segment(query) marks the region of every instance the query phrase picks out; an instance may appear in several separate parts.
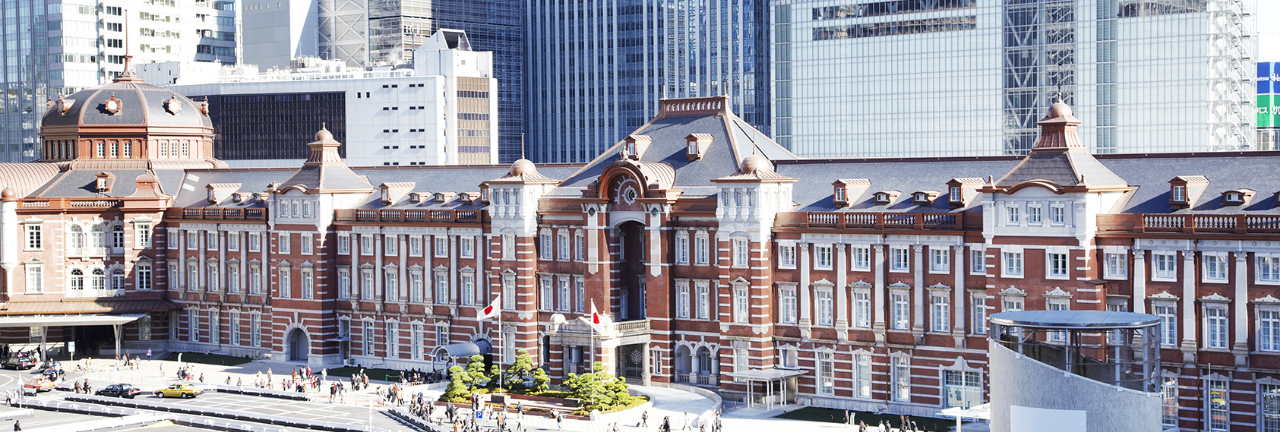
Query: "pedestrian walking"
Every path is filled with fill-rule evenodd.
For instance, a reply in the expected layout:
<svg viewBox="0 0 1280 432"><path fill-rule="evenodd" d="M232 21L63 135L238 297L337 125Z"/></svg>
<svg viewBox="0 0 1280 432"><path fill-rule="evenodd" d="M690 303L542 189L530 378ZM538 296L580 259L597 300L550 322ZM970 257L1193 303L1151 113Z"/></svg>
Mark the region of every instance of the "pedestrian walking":
<svg viewBox="0 0 1280 432"><path fill-rule="evenodd" d="M660 427L660 431L663 432L670 432L671 428L669 416L664 416L663 422L662 423Z"/></svg>
<svg viewBox="0 0 1280 432"><path fill-rule="evenodd" d="M523 420L525 415L525 408L522 401L518 401L517 408L518 415L518 419Z"/></svg>
<svg viewBox="0 0 1280 432"><path fill-rule="evenodd" d="M556 421L558 430L563 430L562 425L564 417L563 413L556 412Z"/></svg>
<svg viewBox="0 0 1280 432"><path fill-rule="evenodd" d="M14 431L22 431L20 420L15 420L15 422L13 428Z"/></svg>
<svg viewBox="0 0 1280 432"><path fill-rule="evenodd" d="M688 412L684 412L684 424L682 430L688 430L690 427L690 418Z"/></svg>
<svg viewBox="0 0 1280 432"><path fill-rule="evenodd" d="M866 424L865 421L860 421L859 424L859 428L858 432L869 432Z"/></svg>
<svg viewBox="0 0 1280 432"><path fill-rule="evenodd" d="M641 419L641 424L638 426L644 427L648 427L647 423L648 415L647 410L642 412Z"/></svg>

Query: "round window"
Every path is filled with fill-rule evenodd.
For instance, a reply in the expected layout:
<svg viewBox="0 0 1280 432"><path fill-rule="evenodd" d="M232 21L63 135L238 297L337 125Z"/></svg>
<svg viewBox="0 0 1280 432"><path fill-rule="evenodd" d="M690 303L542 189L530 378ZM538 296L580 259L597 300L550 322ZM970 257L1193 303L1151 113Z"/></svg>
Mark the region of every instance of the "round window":
<svg viewBox="0 0 1280 432"><path fill-rule="evenodd" d="M633 203L637 197L637 192L633 189L627 189L624 193L624 198L627 203Z"/></svg>

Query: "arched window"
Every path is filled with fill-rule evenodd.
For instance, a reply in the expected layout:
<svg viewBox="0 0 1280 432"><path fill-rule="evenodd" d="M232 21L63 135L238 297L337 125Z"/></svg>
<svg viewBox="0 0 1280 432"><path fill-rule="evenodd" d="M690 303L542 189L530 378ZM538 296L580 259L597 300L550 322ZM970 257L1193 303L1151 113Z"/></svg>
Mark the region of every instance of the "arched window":
<svg viewBox="0 0 1280 432"><path fill-rule="evenodd" d="M70 284L70 289L77 291L82 291L84 288L84 278L83 271L79 269L74 269L71 271Z"/></svg>
<svg viewBox="0 0 1280 432"><path fill-rule="evenodd" d="M111 247L119 249L124 248L124 230L123 225L114 225L112 228L112 238Z"/></svg>
<svg viewBox="0 0 1280 432"><path fill-rule="evenodd" d="M70 243L73 254L78 255L80 249L84 248L84 236L83 229L78 225L72 225L70 229L71 236Z"/></svg>
<svg viewBox="0 0 1280 432"><path fill-rule="evenodd" d="M106 282L105 271L101 268L92 270L92 289L97 290L105 290L106 286Z"/></svg>
<svg viewBox="0 0 1280 432"><path fill-rule="evenodd" d="M706 376L712 375L711 355L709 349L703 347L698 350L697 361L699 375Z"/></svg>
<svg viewBox="0 0 1280 432"><path fill-rule="evenodd" d="M112 271L111 280L111 284L110 289L115 290L121 290L125 289L125 273L123 269L117 268Z"/></svg>

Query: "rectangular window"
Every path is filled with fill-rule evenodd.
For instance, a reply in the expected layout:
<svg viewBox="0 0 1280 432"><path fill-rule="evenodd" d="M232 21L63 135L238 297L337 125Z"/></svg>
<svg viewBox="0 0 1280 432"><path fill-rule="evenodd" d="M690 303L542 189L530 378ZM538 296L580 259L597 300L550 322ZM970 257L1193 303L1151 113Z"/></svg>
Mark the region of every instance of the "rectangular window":
<svg viewBox="0 0 1280 432"><path fill-rule="evenodd" d="M583 261L585 258L585 235L579 230L574 237L574 258L579 261ZM686 245L685 253L687 257L687 238L685 239Z"/></svg>
<svg viewBox="0 0 1280 432"><path fill-rule="evenodd" d="M283 298L291 298L290 267L283 266L278 269L278 280L279 296Z"/></svg>
<svg viewBox="0 0 1280 432"><path fill-rule="evenodd" d="M239 313L232 311L229 316L231 330L230 335L230 343L233 345L240 345L241 341L241 330Z"/></svg>
<svg viewBox="0 0 1280 432"><path fill-rule="evenodd" d="M1266 384L1261 384L1259 387L1259 403L1262 405L1260 411L1262 416L1261 423L1261 431L1266 432L1280 432L1280 385Z"/></svg>
<svg viewBox="0 0 1280 432"><path fill-rule="evenodd" d="M697 297L698 319L711 319L710 306L710 293L709 286L705 283L699 283L696 287L698 299Z"/></svg>
<svg viewBox="0 0 1280 432"><path fill-rule="evenodd" d="M854 356L855 366L855 392L854 396L860 398L870 398L873 378L871 368L871 356L868 354L858 354Z"/></svg>
<svg viewBox="0 0 1280 432"><path fill-rule="evenodd" d="M466 305L473 305L475 302L475 274L470 272L465 272L460 275L460 290L461 304Z"/></svg>
<svg viewBox="0 0 1280 432"><path fill-rule="evenodd" d="M435 304L447 304L450 300L448 275L443 272L437 272L435 276Z"/></svg>
<svg viewBox="0 0 1280 432"><path fill-rule="evenodd" d="M1171 251L1166 253L1153 253L1152 257L1153 263L1153 280L1175 281L1177 277L1176 273L1177 271L1176 254Z"/></svg>
<svg viewBox="0 0 1280 432"><path fill-rule="evenodd" d="M373 269L361 269L361 283L359 288L360 294L362 300L373 300L375 289L375 275Z"/></svg>
<svg viewBox="0 0 1280 432"><path fill-rule="evenodd" d="M422 257L422 252L423 240L421 236L415 236L409 236L408 238L409 252L410 256L417 257Z"/></svg>
<svg viewBox="0 0 1280 432"><path fill-rule="evenodd" d="M930 272L935 273L945 273L949 272L950 263L949 262L949 250L940 248L931 248L930 251L931 258L930 263Z"/></svg>
<svg viewBox="0 0 1280 432"><path fill-rule="evenodd" d="M949 317L950 313L949 304L949 298L941 295L933 295L931 299L932 331L937 332L949 332Z"/></svg>
<svg viewBox="0 0 1280 432"><path fill-rule="evenodd" d="M43 269L42 264L26 264L26 293L39 293L43 292Z"/></svg>
<svg viewBox="0 0 1280 432"><path fill-rule="evenodd" d="M1024 310L1024 298L1020 296L1006 296L1003 300L1003 312L1020 311Z"/></svg>
<svg viewBox="0 0 1280 432"><path fill-rule="evenodd" d="M1226 282L1227 278L1227 263L1225 254L1209 254L1207 253L1202 255L1202 266L1204 270L1204 282Z"/></svg>
<svg viewBox="0 0 1280 432"><path fill-rule="evenodd" d="M152 238L151 225L144 223L137 223L134 228L135 240L135 247L140 249L151 248L152 246Z"/></svg>
<svg viewBox="0 0 1280 432"><path fill-rule="evenodd" d="M423 360L423 325L419 323L413 323L411 326L411 358L415 360ZM504 336L503 340L508 340L508 338ZM510 354L504 353L505 356Z"/></svg>
<svg viewBox="0 0 1280 432"><path fill-rule="evenodd" d="M1227 316L1227 311L1225 307L1205 307L1205 322L1206 348L1211 349L1227 349L1227 333L1228 329Z"/></svg>
<svg viewBox="0 0 1280 432"><path fill-rule="evenodd" d="M350 254L350 235L339 235L337 238L337 252L340 254Z"/></svg>
<svg viewBox="0 0 1280 432"><path fill-rule="evenodd" d="M278 253L285 254L290 253L290 233L278 233Z"/></svg>
<svg viewBox="0 0 1280 432"><path fill-rule="evenodd" d="M779 289L779 303L781 323L788 324L795 324L797 321L797 306L796 291L794 287L785 287Z"/></svg>
<svg viewBox="0 0 1280 432"><path fill-rule="evenodd" d="M507 260L512 260L516 259L516 251L515 236L511 234L503 234L502 239L502 249L503 255L502 259Z"/></svg>
<svg viewBox="0 0 1280 432"><path fill-rule="evenodd" d="M42 225L36 224L25 224L26 238L26 249L31 250L38 250L42 249Z"/></svg>
<svg viewBox="0 0 1280 432"><path fill-rule="evenodd" d="M199 289L199 267L193 260L187 264L187 285L188 291L195 291Z"/></svg>
<svg viewBox="0 0 1280 432"><path fill-rule="evenodd" d="M475 258L476 254L475 245L475 238L471 236L461 236L459 239L459 244L460 250L459 254L461 258L466 258L468 259Z"/></svg>
<svg viewBox="0 0 1280 432"><path fill-rule="evenodd" d="M410 301L416 303L420 303L424 301L425 288L424 285L424 278L421 271L412 271L410 274L410 283L411 287L410 292Z"/></svg>
<svg viewBox="0 0 1280 432"><path fill-rule="evenodd" d="M779 269L796 269L796 247L793 245L779 245Z"/></svg>
<svg viewBox="0 0 1280 432"><path fill-rule="evenodd" d="M227 280L228 292L233 293L239 293L240 289L240 268L238 263L229 263L227 270Z"/></svg>
<svg viewBox="0 0 1280 432"><path fill-rule="evenodd" d="M870 271L871 266L870 247L852 247L852 270L857 271Z"/></svg>
<svg viewBox="0 0 1280 432"><path fill-rule="evenodd" d="M1272 310L1258 310L1258 351L1274 352L1280 351L1280 311Z"/></svg>
<svg viewBox="0 0 1280 432"><path fill-rule="evenodd" d="M501 302L504 310L515 310L519 300L516 293L516 278L514 274L503 274L502 281L503 297Z"/></svg>
<svg viewBox="0 0 1280 432"><path fill-rule="evenodd" d="M862 328L871 328L871 306L870 293L866 291L856 291L853 293L854 299L854 318L853 322L855 327Z"/></svg>
<svg viewBox="0 0 1280 432"><path fill-rule="evenodd" d="M153 317L148 313L139 318L138 325L138 339L144 341L152 340L153 326Z"/></svg>
<svg viewBox="0 0 1280 432"><path fill-rule="evenodd" d="M1269 282L1273 283L1280 282L1280 256L1258 256L1256 265L1257 269L1257 280L1260 282Z"/></svg>
<svg viewBox="0 0 1280 432"><path fill-rule="evenodd" d="M153 285L152 284L153 279L152 270L152 266L149 264L139 264L136 268L136 282L138 290L151 290Z"/></svg>
<svg viewBox="0 0 1280 432"><path fill-rule="evenodd" d="M574 312L584 312L585 284L584 278L580 276L575 276L575 293L574 297L575 305Z"/></svg>
<svg viewBox="0 0 1280 432"><path fill-rule="evenodd" d="M1020 225L1020 207L1011 206L1006 208L1007 222L1010 225Z"/></svg>
<svg viewBox="0 0 1280 432"><path fill-rule="evenodd" d="M384 235L383 239L384 241L384 255L389 256L396 256L398 252L398 235Z"/></svg>
<svg viewBox="0 0 1280 432"><path fill-rule="evenodd" d="M1056 225L1060 225L1065 223L1065 207L1061 206L1054 206L1050 208L1050 219L1051 223Z"/></svg>
<svg viewBox="0 0 1280 432"><path fill-rule="evenodd" d="M815 245L814 250L814 257L815 269L824 270L828 270L832 269L833 261L832 254L833 254L831 245Z"/></svg>
<svg viewBox="0 0 1280 432"><path fill-rule="evenodd" d="M570 237L566 229L561 229L557 236L558 244L558 254L557 258L560 260L570 260Z"/></svg>
<svg viewBox="0 0 1280 432"><path fill-rule="evenodd" d="M570 283L568 277L561 277L556 281L558 282L559 300L559 310L564 311L570 311L571 300Z"/></svg>
<svg viewBox="0 0 1280 432"><path fill-rule="evenodd" d="M220 237L219 232L215 231L206 231L206 246L208 250L218 250Z"/></svg>
<svg viewBox="0 0 1280 432"><path fill-rule="evenodd" d="M1042 222L1041 215L1041 206L1029 206L1027 214L1028 224L1039 224Z"/></svg>
<svg viewBox="0 0 1280 432"><path fill-rule="evenodd" d="M977 249L970 249L970 258L971 274L986 274L986 261L985 250Z"/></svg>
<svg viewBox="0 0 1280 432"><path fill-rule="evenodd" d="M188 319L189 323L188 332L188 341L195 342L199 342L200 316L198 310L192 309L188 311Z"/></svg>
<svg viewBox="0 0 1280 432"><path fill-rule="evenodd" d="M987 299L985 296L975 295L972 299L972 320L971 329L973 334L985 334L987 333L986 329L987 309L986 303Z"/></svg>
<svg viewBox="0 0 1280 432"><path fill-rule="evenodd" d="M834 361L832 353L818 353L818 393L824 395L834 395Z"/></svg>
<svg viewBox="0 0 1280 432"><path fill-rule="evenodd" d="M896 292L892 295L893 329L898 330L908 330L910 327L910 302L909 295L904 292Z"/></svg>
<svg viewBox="0 0 1280 432"><path fill-rule="evenodd" d="M255 347L261 347L261 321L260 316L254 314L251 318L251 345Z"/></svg>
<svg viewBox="0 0 1280 432"><path fill-rule="evenodd" d="M1173 305L1154 306L1154 311L1160 320L1160 340L1162 346L1171 347L1175 347L1178 345L1177 334L1177 308Z"/></svg>
<svg viewBox="0 0 1280 432"><path fill-rule="evenodd" d="M367 256L372 256L374 251L374 239L373 235L369 234L359 234L360 246L360 254Z"/></svg>
<svg viewBox="0 0 1280 432"><path fill-rule="evenodd" d="M226 245L228 251L239 251L239 232L227 232L226 235L227 236Z"/></svg>
<svg viewBox="0 0 1280 432"><path fill-rule="evenodd" d="M1047 276L1051 278L1066 278L1068 274L1068 253L1047 253L1047 261L1048 267Z"/></svg>
<svg viewBox="0 0 1280 432"><path fill-rule="evenodd" d="M1002 252L1004 276L1022 276L1023 272L1023 256L1022 252Z"/></svg>
<svg viewBox="0 0 1280 432"><path fill-rule="evenodd" d="M1224 380L1210 379L1206 381L1207 390L1206 399L1208 427L1208 431L1228 431L1230 422L1229 415L1228 383Z"/></svg>
<svg viewBox="0 0 1280 432"><path fill-rule="evenodd" d="M734 319L736 323L745 323L749 322L750 315L749 300L750 302L748 286L743 285L736 285L734 288Z"/></svg>
<svg viewBox="0 0 1280 432"><path fill-rule="evenodd" d="M260 294L261 290L261 284L262 280L260 267L257 265L250 265L248 279L249 277L249 282L250 294Z"/></svg>
<svg viewBox="0 0 1280 432"><path fill-rule="evenodd" d="M972 371L958 371L946 370L944 374L944 392L946 396L945 407L949 408L953 407L968 408L981 404L982 386L980 372Z"/></svg>
<svg viewBox="0 0 1280 432"><path fill-rule="evenodd" d="M187 250L197 250L199 246L199 231L187 231L186 234Z"/></svg>
<svg viewBox="0 0 1280 432"><path fill-rule="evenodd" d="M1055 311L1068 310L1067 305L1068 299L1058 298L1048 299L1047 310ZM1056 342L1060 343L1066 341L1067 334L1066 331L1059 330L1057 331L1048 331L1048 340L1051 342Z"/></svg>
<svg viewBox="0 0 1280 432"><path fill-rule="evenodd" d="M390 322L386 324L386 355L389 357L398 357L399 353L399 332L398 323Z"/></svg>
<svg viewBox="0 0 1280 432"><path fill-rule="evenodd" d="M749 247L749 243L747 239L736 238L732 240L733 249L733 267L748 267Z"/></svg>
<svg viewBox="0 0 1280 432"><path fill-rule="evenodd" d="M892 390L893 399L897 401L910 401L910 364L909 359L902 357L892 357L892 372L893 392Z"/></svg>
<svg viewBox="0 0 1280 432"><path fill-rule="evenodd" d="M817 325L829 326L834 325L834 317L832 292L829 288L815 290L817 317Z"/></svg>
<svg viewBox="0 0 1280 432"><path fill-rule="evenodd" d="M684 265L689 263L689 239L686 233L681 233L676 236L676 244L675 248L676 264Z"/></svg>
<svg viewBox="0 0 1280 432"><path fill-rule="evenodd" d="M350 270L344 268L338 270L338 297L341 299L349 299L351 294L351 279Z"/></svg>
<svg viewBox="0 0 1280 432"><path fill-rule="evenodd" d="M248 233L248 248L249 252L258 252L262 249L260 248L261 242L261 233Z"/></svg>
<svg viewBox="0 0 1280 432"><path fill-rule="evenodd" d="M1162 402L1162 425L1168 427L1176 427L1178 423L1178 382L1177 378L1169 377L1164 377L1161 384Z"/></svg>
<svg viewBox="0 0 1280 432"><path fill-rule="evenodd" d="M704 265L709 264L709 240L706 233L701 233L696 237L695 246L695 264Z"/></svg>
<svg viewBox="0 0 1280 432"><path fill-rule="evenodd" d="M553 253L552 233L548 232L544 232L540 235L539 240L540 258L547 260L552 259Z"/></svg>
<svg viewBox="0 0 1280 432"><path fill-rule="evenodd" d="M447 236L435 236L434 239L435 243L434 250L434 257L448 257L448 249L449 249Z"/></svg>
<svg viewBox="0 0 1280 432"><path fill-rule="evenodd" d="M544 277L540 279L540 289L541 293L540 300L540 309L549 311L553 309L554 299L551 277Z"/></svg>
<svg viewBox="0 0 1280 432"><path fill-rule="evenodd" d="M362 347L364 355L369 356L375 355L374 350L375 334L372 322L368 321L364 321L362 326L363 328Z"/></svg>
<svg viewBox="0 0 1280 432"><path fill-rule="evenodd" d="M1186 201L1185 186L1179 186L1172 186L1171 193L1171 201L1180 203Z"/></svg>
<svg viewBox="0 0 1280 432"><path fill-rule="evenodd" d="M440 325L442 326L437 326L436 335L436 346L441 347L448 345L450 340L449 334L448 327Z"/></svg>
<svg viewBox="0 0 1280 432"><path fill-rule="evenodd" d="M1124 278L1127 274L1127 261L1124 253L1105 253L1105 273L1107 278Z"/></svg>
<svg viewBox="0 0 1280 432"><path fill-rule="evenodd" d="M314 241L311 233L304 233L300 235L300 253L305 255L309 255L313 253Z"/></svg>
<svg viewBox="0 0 1280 432"><path fill-rule="evenodd" d="M907 248L903 247L890 247L891 254L890 271L893 272L907 272L909 269L909 252Z"/></svg>

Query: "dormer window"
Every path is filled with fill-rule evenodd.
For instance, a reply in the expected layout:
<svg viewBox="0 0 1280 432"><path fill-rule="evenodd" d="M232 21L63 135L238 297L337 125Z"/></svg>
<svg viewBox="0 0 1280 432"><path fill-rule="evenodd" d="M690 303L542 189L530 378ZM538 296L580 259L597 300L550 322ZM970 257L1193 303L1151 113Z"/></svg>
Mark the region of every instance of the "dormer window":
<svg viewBox="0 0 1280 432"><path fill-rule="evenodd" d="M913 199L917 204L928 203L929 199L927 194L921 193L915 193Z"/></svg>
<svg viewBox="0 0 1280 432"><path fill-rule="evenodd" d="M878 204L887 204L890 200L888 194L883 192L875 194L875 202Z"/></svg>
<svg viewBox="0 0 1280 432"><path fill-rule="evenodd" d="M422 200L420 194L416 193L411 193L410 192L409 197L411 203L418 203Z"/></svg>
<svg viewBox="0 0 1280 432"><path fill-rule="evenodd" d="M389 195L389 190L385 187L381 189L381 200L384 205L389 204L390 204Z"/></svg>
<svg viewBox="0 0 1280 432"><path fill-rule="evenodd" d="M1170 185L1169 203L1172 208L1189 208L1195 206L1203 194L1207 189L1210 182L1207 177L1199 175L1185 175L1178 176L1169 181Z"/></svg>
<svg viewBox="0 0 1280 432"><path fill-rule="evenodd" d="M935 198L939 195L939 192L930 190L931 191L918 191L912 194L913 204L920 205L924 205L932 203Z"/></svg>
<svg viewBox="0 0 1280 432"><path fill-rule="evenodd" d="M114 175L106 172L97 173L95 180L95 188L98 193L105 193L109 192L114 181Z"/></svg>
<svg viewBox="0 0 1280 432"><path fill-rule="evenodd" d="M962 188L958 186L954 186L949 189L949 202L955 203L956 202L963 202L963 195Z"/></svg>
<svg viewBox="0 0 1280 432"><path fill-rule="evenodd" d="M695 133L686 136L687 146L687 158L691 161L701 159L710 146L713 140L712 135L703 133Z"/></svg>
<svg viewBox="0 0 1280 432"><path fill-rule="evenodd" d="M1246 189L1238 189L1229 191L1223 193L1223 205L1227 205L1238 206L1247 204L1255 194L1254 190Z"/></svg>
<svg viewBox="0 0 1280 432"><path fill-rule="evenodd" d="M255 193L251 196L253 197L253 202L258 203L264 202L263 201L263 197L261 193Z"/></svg>
<svg viewBox="0 0 1280 432"><path fill-rule="evenodd" d="M1171 201L1179 203L1186 203L1186 186L1177 185L1172 187L1171 192Z"/></svg>
<svg viewBox="0 0 1280 432"><path fill-rule="evenodd" d="M847 197L846 188L842 187L835 187L835 200L839 202L847 202Z"/></svg>
<svg viewBox="0 0 1280 432"><path fill-rule="evenodd" d="M96 181L97 181L96 187L98 192L102 193L107 191L108 187L108 179L105 177L98 177Z"/></svg>
<svg viewBox="0 0 1280 432"><path fill-rule="evenodd" d="M870 184L869 180L865 179L840 179L832 183L834 189L833 200L836 207L850 207L866 190Z"/></svg>

